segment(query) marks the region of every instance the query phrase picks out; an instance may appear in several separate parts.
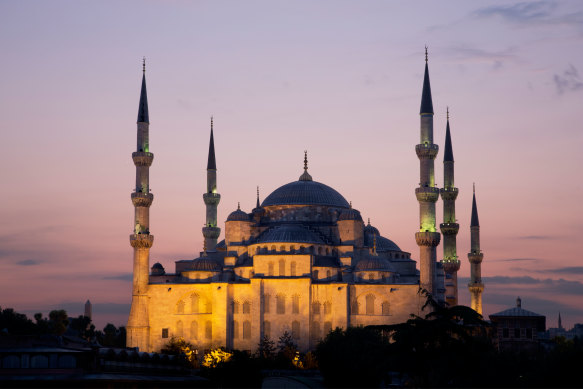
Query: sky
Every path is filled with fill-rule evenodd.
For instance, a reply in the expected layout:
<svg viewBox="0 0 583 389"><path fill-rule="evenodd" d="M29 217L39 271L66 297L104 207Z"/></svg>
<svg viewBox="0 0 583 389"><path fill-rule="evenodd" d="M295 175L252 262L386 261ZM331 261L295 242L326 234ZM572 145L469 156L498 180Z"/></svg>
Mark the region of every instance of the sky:
<svg viewBox="0 0 583 389"><path fill-rule="evenodd" d="M150 150L156 155L149 174L153 197L150 231L156 237L149 263L160 262L171 272L176 260L195 258L201 250L210 115L214 115L220 226L239 201L244 211L253 209L257 185L262 199L278 187L297 179L302 172L304 150L308 150L309 170L314 179L335 188L385 235L417 259L419 251L414 239L419 213L414 191L419 181L419 163L413 147L419 142L419 119L425 44L429 49L429 67L435 114L434 140L443 149L448 106L459 196L455 208L460 227L457 244L460 261L459 303L469 304L469 231L472 185L475 181L481 228L485 316L513 306L518 295L524 308L547 316L547 327L554 327L560 311L565 328L583 322L583 260L579 244L583 230L582 146L583 52L583 3L576 1L302 1L1 1L0 5L0 306L29 314L65 308L72 317L82 314L85 300L92 300L95 325L126 325L131 295L133 207L130 198L136 176L131 154L135 150L137 113L143 61L145 55L150 121ZM436 182L442 186L442 151L436 159ZM437 202L438 222L442 220L442 202Z"/></svg>

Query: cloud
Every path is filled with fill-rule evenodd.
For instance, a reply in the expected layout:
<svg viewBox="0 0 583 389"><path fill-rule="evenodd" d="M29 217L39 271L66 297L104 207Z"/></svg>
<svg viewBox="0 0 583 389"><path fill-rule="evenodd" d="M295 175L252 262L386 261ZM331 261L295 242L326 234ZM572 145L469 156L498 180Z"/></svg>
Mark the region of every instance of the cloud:
<svg viewBox="0 0 583 389"><path fill-rule="evenodd" d="M103 280L115 280L128 281L132 281L133 279L133 274L131 273L123 273L121 274L115 275L111 275L102 277Z"/></svg>
<svg viewBox="0 0 583 389"><path fill-rule="evenodd" d="M517 239L530 240L548 240L555 239L555 237L550 235L527 235L525 236L520 236L516 237Z"/></svg>
<svg viewBox="0 0 583 389"><path fill-rule="evenodd" d="M577 69L571 63L568 68L564 71L562 75L554 74L553 80L557 88L557 93L560 95L564 94L565 92L583 90L583 83L580 78Z"/></svg>
<svg viewBox="0 0 583 389"><path fill-rule="evenodd" d="M511 270L516 271L523 271L532 272L546 274L569 275L583 275L583 266L572 266L570 267L563 267L544 269L533 269L529 268L515 267L511 268Z"/></svg>
<svg viewBox="0 0 583 389"><path fill-rule="evenodd" d="M44 262L45 261L33 259L27 259L25 260L21 260L15 263L18 265L21 266L33 266L38 265Z"/></svg>
<svg viewBox="0 0 583 389"><path fill-rule="evenodd" d="M547 279L535 278L528 276L491 276L489 277L483 277L482 280L485 285L513 285L519 287L528 285L534 288L540 288L551 294L551 293L574 295L583 295L583 282L567 280L561 278L557 279L545 278ZM461 283L469 282L469 278L463 278Z"/></svg>
<svg viewBox="0 0 583 389"><path fill-rule="evenodd" d="M97 303L92 303L92 312L93 316L99 315L103 315L122 314L129 315L131 303L117 303L109 302L101 303ZM85 301L74 302L69 301L63 302L53 305L50 309L62 309L66 310L69 315L74 316L83 312L84 312Z"/></svg>
<svg viewBox="0 0 583 389"><path fill-rule="evenodd" d="M504 259L500 259L490 260L490 262L506 262L525 261L540 261L540 259L536 258L502 258Z"/></svg>
<svg viewBox="0 0 583 389"><path fill-rule="evenodd" d="M444 50L447 58L454 60L456 63L465 62L479 62L491 64L495 70L500 69L506 62L518 62L517 49L513 47L510 47L506 49L497 51L490 51L472 46L462 45L448 47Z"/></svg>
<svg viewBox="0 0 583 389"><path fill-rule="evenodd" d="M569 26L579 28L583 22L583 12L559 13L559 3L555 1L535 1L531 2L524 2L508 5L498 5L481 8L471 13L471 16L478 18L487 18L498 17L511 24L519 26L531 27L535 27L543 25L558 26L556 25Z"/></svg>

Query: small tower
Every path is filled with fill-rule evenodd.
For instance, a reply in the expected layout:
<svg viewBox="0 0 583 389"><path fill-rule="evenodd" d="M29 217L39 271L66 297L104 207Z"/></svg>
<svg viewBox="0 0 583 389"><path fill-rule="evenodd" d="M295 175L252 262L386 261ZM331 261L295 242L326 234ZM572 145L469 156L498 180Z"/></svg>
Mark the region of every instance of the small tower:
<svg viewBox="0 0 583 389"><path fill-rule="evenodd" d="M443 164L444 162L444 186L440 191L443 202L443 223L440 224L440 229L443 236L443 258L441 262L446 276L446 301L450 306L454 306L458 304L458 296L457 273L460 267L460 262L457 255L456 239L459 229L459 225L456 221L455 212L455 201L458 195L458 189L454 185L454 162L450 131L449 116L449 108L447 111L447 122Z"/></svg>
<svg viewBox="0 0 583 389"><path fill-rule="evenodd" d="M87 300L85 304L84 311L84 316L90 318L88 319L92 319L92 306L90 300Z"/></svg>
<svg viewBox="0 0 583 389"><path fill-rule="evenodd" d="M144 58L142 83L137 122L137 145L136 152L132 153L133 161L136 167L136 184L135 191L130 195L135 209L134 232L130 237L130 243L134 250L133 263L133 284L131 308L127 326L127 339L126 343L128 347L137 347L143 351L149 351L149 329L148 298L147 293L149 281L149 253L154 237L150 235L149 222L149 209L154 198L149 188L149 168L153 161L154 156L149 150L149 121L145 73L145 60Z"/></svg>
<svg viewBox="0 0 583 389"><path fill-rule="evenodd" d="M440 193L439 188L435 188L434 162L439 150L438 146L433 143L433 108L428 70L427 47L425 53L425 70L420 113L420 144L416 145L415 149L420 162L420 180L419 187L414 190L420 207L420 229L415 235L417 244L420 248L420 286L435 296L438 292L436 286L436 247L440 242L440 235L436 230L436 214L435 205Z"/></svg>
<svg viewBox="0 0 583 389"><path fill-rule="evenodd" d="M213 126L213 119L211 116L211 127L207 169L207 192L203 194L203 199L206 206L206 222L202 230L205 241L204 243L205 251L215 251L218 237L219 237L221 230L217 225L217 207L220 201L220 194L217 193L217 171L216 167L214 143Z"/></svg>
<svg viewBox="0 0 583 389"><path fill-rule="evenodd" d="M471 265L471 276L468 286L471 296L471 308L480 314L482 314L482 293L484 289L484 285L481 278L481 265L483 258L483 254L480 248L480 229L476 202L475 189L474 185L473 194L472 211L470 228L471 230L471 250L468 254L468 258ZM517 305L520 306L520 302L517 298Z"/></svg>

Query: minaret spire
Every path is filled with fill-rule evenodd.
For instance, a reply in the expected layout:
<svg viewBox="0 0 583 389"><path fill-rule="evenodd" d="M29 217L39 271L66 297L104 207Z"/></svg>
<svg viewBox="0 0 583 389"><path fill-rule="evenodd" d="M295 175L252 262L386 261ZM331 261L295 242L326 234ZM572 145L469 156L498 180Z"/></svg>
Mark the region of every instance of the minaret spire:
<svg viewBox="0 0 583 389"><path fill-rule="evenodd" d="M307 150L305 150L304 153L304 173L300 176L299 180L302 181L312 181L312 177L311 176L308 172L308 167Z"/></svg>
<svg viewBox="0 0 583 389"><path fill-rule="evenodd" d="M202 230L205 241L204 242L204 252L215 250L221 230L218 226L217 219L217 207L220 201L220 194L217 193L217 174L214 143L214 132L213 134L214 120L211 115L210 128L210 134L209 149L207 167L207 192L203 194L203 199L206 206L206 220L205 225Z"/></svg>
<svg viewBox="0 0 583 389"><path fill-rule="evenodd" d="M259 186L257 186L256 204L256 207L257 209L260 208L260 201Z"/></svg>
<svg viewBox="0 0 583 389"><path fill-rule="evenodd" d="M483 254L480 248L480 230L476 200L475 189L475 184L474 189L472 205L472 212L470 228L471 232L471 250L468 254L468 258L471 265L471 274L468 286L471 296L471 308L480 314L482 314L482 293L484 289L484 285L481 278L481 265L483 258Z"/></svg>
<svg viewBox="0 0 583 389"><path fill-rule="evenodd" d="M443 291L437 289L436 269L437 265L436 252L436 247L440 242L440 235L436 230L435 204L439 196L439 189L435 187L434 162L439 150L438 146L433 143L433 109L428 67L427 51L420 113L420 144L416 145L416 153L420 161L420 180L419 187L414 190L420 207L420 229L415 235L417 243L420 249L420 286L439 300L439 296Z"/></svg>
<svg viewBox="0 0 583 389"><path fill-rule="evenodd" d="M459 229L455 214L455 201L458 195L458 189L454 185L454 164L449 121L449 109L448 107L446 112L447 120L444 154L444 185L440 192L443 202L443 223L440 224L440 229L443 236L443 258L441 262L446 276L445 284L446 288L446 301L450 306L454 306L458 304L458 296L457 273L460 267L460 262L457 255L457 244L456 239Z"/></svg>
<svg viewBox="0 0 583 389"><path fill-rule="evenodd" d="M135 209L134 226L134 233L130 235L130 243L134 250L133 259L133 284L131 308L127 326L127 335L126 346L131 347L137 347L143 351L149 351L149 331L148 298L147 294L149 282L149 251L153 243L153 237L150 233L149 216L149 209L154 198L149 188L149 168L153 161L154 156L149 150L149 121L145 74L145 57L142 68L143 72L137 123L137 143L136 152L132 153L132 157L136 170L136 185L131 197Z"/></svg>

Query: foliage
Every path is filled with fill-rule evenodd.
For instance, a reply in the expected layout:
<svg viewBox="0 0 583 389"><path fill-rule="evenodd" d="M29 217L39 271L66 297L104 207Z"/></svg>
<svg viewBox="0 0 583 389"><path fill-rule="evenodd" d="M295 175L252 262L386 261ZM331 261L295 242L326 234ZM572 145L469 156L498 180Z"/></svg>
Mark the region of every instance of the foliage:
<svg viewBox="0 0 583 389"><path fill-rule="evenodd" d="M228 361L233 357L233 353L228 352L223 348L219 348L212 350L204 355L202 363L202 366L208 368L216 368Z"/></svg>
<svg viewBox="0 0 583 389"><path fill-rule="evenodd" d="M388 340L377 331L361 327L350 327L345 330L337 328L329 333L324 340L319 343L316 349L316 354L320 371L327 385L331 387L378 387L388 367L386 355L388 348Z"/></svg>
<svg viewBox="0 0 583 389"><path fill-rule="evenodd" d="M298 367L299 362L299 356L298 349L297 345L288 331L285 331L278 340L278 344L277 363L281 368L293 368Z"/></svg>
<svg viewBox="0 0 583 389"><path fill-rule="evenodd" d="M69 322L69 328L76 332L80 337L88 341L94 339L96 335L95 326L91 324L91 320L88 316L81 315L76 318L71 318Z"/></svg>
<svg viewBox="0 0 583 389"><path fill-rule="evenodd" d="M161 354L176 355L182 355L188 363L192 368L198 368L199 366L196 353L196 347L191 344L181 337L176 337L172 336L168 342L161 350Z"/></svg>
<svg viewBox="0 0 583 389"><path fill-rule="evenodd" d="M105 347L125 348L126 344L126 338L127 336L125 327L122 326L117 329L114 324L108 323L102 331L96 331L96 337L99 344Z"/></svg>
<svg viewBox="0 0 583 389"><path fill-rule="evenodd" d="M15 312L12 308L7 308L3 310L0 306L0 330L4 333L10 335L23 335L34 334L38 333L38 328L26 315Z"/></svg>
<svg viewBox="0 0 583 389"><path fill-rule="evenodd" d="M273 359L275 356L275 343L268 336L264 336L260 341L258 345L257 354L258 358L268 360Z"/></svg>
<svg viewBox="0 0 583 389"><path fill-rule="evenodd" d="M261 372L261 364L258 358L253 358L248 352L236 350L232 351L227 351L223 348L219 348L207 353L203 359L201 374L209 379L218 387L249 387L251 388L260 387L262 379Z"/></svg>
<svg viewBox="0 0 583 389"><path fill-rule="evenodd" d="M68 318L67 312L64 310L52 310L49 314L49 328L52 334L60 336L64 334L67 329L69 323Z"/></svg>

